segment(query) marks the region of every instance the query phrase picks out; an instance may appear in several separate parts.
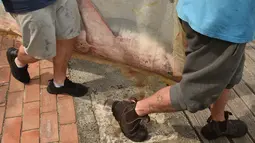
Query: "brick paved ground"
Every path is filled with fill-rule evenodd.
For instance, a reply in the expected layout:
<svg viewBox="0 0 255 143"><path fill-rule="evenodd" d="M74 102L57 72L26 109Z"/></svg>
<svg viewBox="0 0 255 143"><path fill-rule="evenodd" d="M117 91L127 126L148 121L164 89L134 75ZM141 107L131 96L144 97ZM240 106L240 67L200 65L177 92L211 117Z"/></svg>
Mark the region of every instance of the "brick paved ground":
<svg viewBox="0 0 255 143"><path fill-rule="evenodd" d="M53 70L51 62L45 61L38 62L30 65L29 70L32 79L30 84L25 85L17 81L11 76L10 71L6 58L6 49L14 45L18 46L20 44L6 37L0 37L0 142L5 143L50 143L48 142L74 143L78 142L77 130L75 112L73 98L65 95L52 95L47 93L46 89L48 80L52 78Z"/></svg>

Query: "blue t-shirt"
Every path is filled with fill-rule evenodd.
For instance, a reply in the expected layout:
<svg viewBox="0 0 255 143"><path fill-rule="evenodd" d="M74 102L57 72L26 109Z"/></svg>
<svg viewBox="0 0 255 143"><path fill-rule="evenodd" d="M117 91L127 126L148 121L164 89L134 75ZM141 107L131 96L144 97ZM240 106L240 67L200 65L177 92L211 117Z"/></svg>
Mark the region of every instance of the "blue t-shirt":
<svg viewBox="0 0 255 143"><path fill-rule="evenodd" d="M235 43L244 43L249 42L255 39L255 0L179 0L177 6L177 11L179 18L189 23L193 30L197 31L199 33L210 37L219 39Z"/></svg>
<svg viewBox="0 0 255 143"><path fill-rule="evenodd" d="M12 13L22 13L29 12L43 8L54 3L57 0L2 0L6 11Z"/></svg>

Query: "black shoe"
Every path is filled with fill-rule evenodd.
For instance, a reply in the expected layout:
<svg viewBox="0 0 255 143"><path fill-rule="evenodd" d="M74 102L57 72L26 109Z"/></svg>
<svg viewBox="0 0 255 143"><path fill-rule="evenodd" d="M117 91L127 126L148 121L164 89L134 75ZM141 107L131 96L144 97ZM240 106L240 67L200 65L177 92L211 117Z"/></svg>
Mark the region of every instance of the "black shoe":
<svg viewBox="0 0 255 143"><path fill-rule="evenodd" d="M27 69L28 67L28 65L24 66L26 67L18 68L15 62L15 58L17 57L18 50L12 47L13 48L9 48L6 53L9 65L11 69L11 72L14 78L23 83L26 84L30 82L30 77Z"/></svg>
<svg viewBox="0 0 255 143"><path fill-rule="evenodd" d="M231 115L233 114L225 110L225 118L226 120L222 122L217 122L212 120L210 116L208 119L208 124L204 126L201 130L201 134L207 139L209 140L213 140L218 138L222 136L225 136L231 138L235 138L244 136L248 131L247 125L242 121L240 120L229 120L229 115Z"/></svg>
<svg viewBox="0 0 255 143"><path fill-rule="evenodd" d="M121 130L126 137L135 142L139 142L144 141L148 138L148 132L146 128L142 123L145 121L149 122L149 120L150 120L148 115L142 117L137 115L136 111L135 113L136 102L130 101L115 101L112 106L112 111L113 115L118 122L120 126Z"/></svg>
<svg viewBox="0 0 255 143"><path fill-rule="evenodd" d="M82 85L83 84L74 83L67 78L66 79L64 83L64 86L58 88L54 86L53 79L49 80L49 85L48 83L47 91L51 94L68 94L75 97L79 97L83 96L88 92L88 88Z"/></svg>

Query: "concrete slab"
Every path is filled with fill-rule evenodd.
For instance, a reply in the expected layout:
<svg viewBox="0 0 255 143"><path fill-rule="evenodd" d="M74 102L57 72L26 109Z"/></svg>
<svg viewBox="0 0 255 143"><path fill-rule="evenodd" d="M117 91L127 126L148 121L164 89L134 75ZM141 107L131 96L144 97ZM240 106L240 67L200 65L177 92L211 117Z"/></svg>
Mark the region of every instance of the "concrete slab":
<svg viewBox="0 0 255 143"><path fill-rule="evenodd" d="M109 105L110 101L118 99L119 100L133 96L140 99L150 95L162 87L166 85L159 76L152 74L139 72L125 66L117 65L114 63L97 62L97 63L89 61L75 59L70 62L70 76L73 81L85 84L90 87L90 91L86 96L79 98L75 98L77 116L78 130L81 143L93 143L97 142L104 143L123 143L130 142L121 132L118 124L113 117L111 112L111 108ZM148 129L150 133L150 139L145 142L151 143L155 143L184 142L182 143L191 142L199 142L199 140L189 123L183 112L173 114L168 113L166 114L154 114L150 115L151 121L148 125Z"/></svg>

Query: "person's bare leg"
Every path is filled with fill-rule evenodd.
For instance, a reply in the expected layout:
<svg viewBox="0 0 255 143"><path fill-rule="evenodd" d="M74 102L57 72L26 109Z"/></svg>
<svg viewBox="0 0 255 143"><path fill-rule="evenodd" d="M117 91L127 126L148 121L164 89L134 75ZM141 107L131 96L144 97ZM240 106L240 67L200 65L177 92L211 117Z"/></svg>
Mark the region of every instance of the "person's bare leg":
<svg viewBox="0 0 255 143"><path fill-rule="evenodd" d="M213 105L212 103L210 110L211 110L211 114L212 120L217 121L224 121L225 119L224 115L225 107L227 103L228 99L229 89L225 89L221 95Z"/></svg>
<svg viewBox="0 0 255 143"><path fill-rule="evenodd" d="M79 97L83 96L88 92L88 88L85 86L81 84L72 82L72 81L67 78L66 77L66 73L68 66L68 61L70 60L76 40L74 37L73 39L67 40L61 40L57 41L57 53L55 57L53 59L54 71L54 75L53 80L50 80L48 85L47 90L50 94L67 94L75 97Z"/></svg>
<svg viewBox="0 0 255 143"><path fill-rule="evenodd" d="M28 64L31 63L37 62L39 60L37 59L36 59L33 57L26 54L24 50L24 46L23 48L22 44L19 48L17 58L15 59L15 63L18 65L16 66L23 67Z"/></svg>
<svg viewBox="0 0 255 143"><path fill-rule="evenodd" d="M151 96L142 100L138 101L135 108L136 112L139 116L143 116L151 113L155 113L160 112L160 113L165 112L171 112L175 111L173 107L171 106L170 93L170 86L166 87L161 89Z"/></svg>
<svg viewBox="0 0 255 143"><path fill-rule="evenodd" d="M136 111L139 116L143 116L151 113L164 112L171 112L175 111L173 107L171 107L170 92L170 86L163 88L151 96L142 100L138 101L136 107ZM228 100L227 95L228 97L229 91L228 89L225 89L219 98L215 103L211 105L211 109L212 119L216 121L223 121L225 120L224 115L224 110Z"/></svg>
<svg viewBox="0 0 255 143"><path fill-rule="evenodd" d="M76 38L72 38L74 39L64 40L58 40L57 43L57 53L55 57L53 58L54 72L54 82L61 85L61 84L63 85L66 78L66 73L68 65L68 61L70 60L74 46Z"/></svg>

